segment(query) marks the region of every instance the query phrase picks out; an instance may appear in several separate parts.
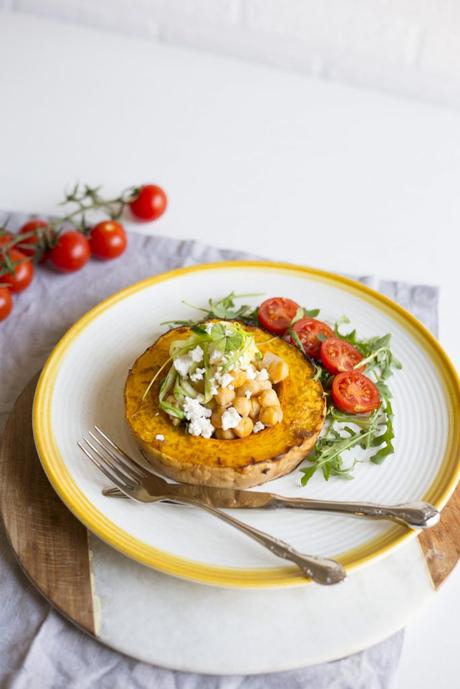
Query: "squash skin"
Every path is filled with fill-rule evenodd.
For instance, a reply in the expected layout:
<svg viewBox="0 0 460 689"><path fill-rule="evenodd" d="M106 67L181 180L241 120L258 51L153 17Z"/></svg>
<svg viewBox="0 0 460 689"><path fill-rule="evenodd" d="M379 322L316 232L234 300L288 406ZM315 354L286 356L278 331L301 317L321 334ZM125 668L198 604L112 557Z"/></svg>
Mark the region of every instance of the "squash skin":
<svg viewBox="0 0 460 689"><path fill-rule="evenodd" d="M244 329L252 333L261 352L270 351L279 356L289 364L289 377L276 386L284 416L283 422L242 439L223 440L198 437L188 434L183 424L175 428L167 414L159 409L158 396L161 383L168 370L168 365L152 387L144 402L140 400L152 377L169 358L169 347L172 341L189 337L190 329L186 327L172 329L163 335L137 359L129 373L125 387L125 411L127 423L143 454L156 470L179 482L220 487L247 488L261 484L289 473L302 461L313 448L324 423L326 407L323 389L319 382L312 380L314 368L297 349L283 340L256 327L244 325ZM164 442L156 439L158 434L166 436Z"/></svg>

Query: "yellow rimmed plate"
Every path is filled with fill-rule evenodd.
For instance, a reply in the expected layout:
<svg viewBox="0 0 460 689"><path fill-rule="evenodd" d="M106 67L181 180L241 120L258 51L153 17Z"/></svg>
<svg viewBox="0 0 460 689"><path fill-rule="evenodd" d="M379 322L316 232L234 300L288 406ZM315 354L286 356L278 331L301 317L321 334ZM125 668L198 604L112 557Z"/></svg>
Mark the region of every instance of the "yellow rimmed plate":
<svg viewBox="0 0 460 689"><path fill-rule="evenodd" d="M100 493L106 482L76 447L77 440L96 423L129 451L137 451L124 422L123 387L131 363L162 333L161 321L192 318L192 311L181 300L204 305L210 296L222 296L231 291L287 296L310 308L319 307L324 320L333 321L345 313L363 337L392 332L395 355L403 362L403 370L392 378L396 429L395 454L382 465L359 464L353 482L332 478L328 483L316 474L306 489L301 487L299 471L270 483L269 489L286 495L333 499L357 499L393 503L424 498L443 508L459 478L460 437L453 432L460 415L460 386L455 370L437 341L415 318L391 300L350 279L313 269L285 264L252 261L208 264L163 273L120 291L94 308L72 327L54 349L43 370L35 395L33 419L35 441L42 464L55 490L71 510L91 531L126 555L166 573L209 584L234 587L268 587L304 584L295 567L287 566L257 545L208 515L191 508L165 504L145 505L105 498ZM289 542L301 551L338 558L349 570L388 553L415 533L385 522L375 523L355 519L295 511L246 511L238 511L238 517Z"/></svg>

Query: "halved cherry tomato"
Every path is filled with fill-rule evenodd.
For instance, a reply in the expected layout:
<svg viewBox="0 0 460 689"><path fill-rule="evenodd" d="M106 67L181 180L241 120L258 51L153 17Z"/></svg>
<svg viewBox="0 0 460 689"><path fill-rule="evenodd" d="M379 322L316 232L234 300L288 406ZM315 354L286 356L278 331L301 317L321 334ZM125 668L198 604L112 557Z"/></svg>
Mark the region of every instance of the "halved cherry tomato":
<svg viewBox="0 0 460 689"><path fill-rule="evenodd" d="M367 414L380 406L380 395L376 386L369 378L358 371L347 371L338 374L334 377L331 390L333 403L339 409L344 412L352 414Z"/></svg>
<svg viewBox="0 0 460 689"><path fill-rule="evenodd" d="M4 286L0 286L0 321L4 320L8 317L11 312L13 306L13 302L11 294L10 289Z"/></svg>
<svg viewBox="0 0 460 689"><path fill-rule="evenodd" d="M21 240L17 245L19 250L25 255L35 259L42 263L47 259L49 243L53 233L48 222L40 219L33 219L24 224L18 231L18 235L30 235Z"/></svg>
<svg viewBox="0 0 460 689"><path fill-rule="evenodd" d="M303 346L305 354L316 359L320 359L320 354L321 342L326 338L332 337L334 334L333 330L324 322L311 318L304 317L293 325L292 329L297 335ZM295 340L291 337L289 342L296 344Z"/></svg>
<svg viewBox="0 0 460 689"><path fill-rule="evenodd" d="M145 221L150 221L158 219L164 212L167 206L167 197L163 189L156 185L149 184L140 187L138 195L129 204L132 213L138 218Z"/></svg>
<svg viewBox="0 0 460 689"><path fill-rule="evenodd" d="M125 230L121 224L112 220L107 220L99 223L92 228L89 240L90 248L93 255L102 260L106 260L113 259L119 256L125 251L127 244L127 238Z"/></svg>
<svg viewBox="0 0 460 689"><path fill-rule="evenodd" d="M28 287L33 279L34 269L30 260L21 252L13 248L8 251L6 256L2 262L2 268L7 270L11 264L11 271L7 272L1 276L1 282L13 292L18 292L22 291Z"/></svg>
<svg viewBox="0 0 460 689"><path fill-rule="evenodd" d="M258 312L258 319L261 326L271 333L278 335L284 334L300 307L296 302L290 299L281 297L276 297L265 300L259 307Z"/></svg>
<svg viewBox="0 0 460 689"><path fill-rule="evenodd" d="M81 233L75 230L71 230L60 235L56 245L49 253L49 260L56 269L63 272L73 272L82 268L87 262L91 254L89 243L85 236Z"/></svg>
<svg viewBox="0 0 460 689"><path fill-rule="evenodd" d="M329 373L334 374L345 371L352 370L363 358L360 352L351 344L337 337L333 336L321 342L320 355L322 363Z"/></svg>

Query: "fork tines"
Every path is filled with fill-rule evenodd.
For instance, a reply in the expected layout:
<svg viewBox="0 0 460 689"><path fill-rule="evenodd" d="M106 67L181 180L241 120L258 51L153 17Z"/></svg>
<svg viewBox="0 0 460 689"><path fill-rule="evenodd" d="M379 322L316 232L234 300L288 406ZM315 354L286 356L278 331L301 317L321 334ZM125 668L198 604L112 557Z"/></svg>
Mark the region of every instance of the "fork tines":
<svg viewBox="0 0 460 689"><path fill-rule="evenodd" d="M83 442L77 442L78 446L100 471L121 490L128 495L131 491L140 486L140 480L145 476L145 472L116 444L97 426L95 426L96 433L89 431L88 433L93 442L87 438L83 438Z"/></svg>

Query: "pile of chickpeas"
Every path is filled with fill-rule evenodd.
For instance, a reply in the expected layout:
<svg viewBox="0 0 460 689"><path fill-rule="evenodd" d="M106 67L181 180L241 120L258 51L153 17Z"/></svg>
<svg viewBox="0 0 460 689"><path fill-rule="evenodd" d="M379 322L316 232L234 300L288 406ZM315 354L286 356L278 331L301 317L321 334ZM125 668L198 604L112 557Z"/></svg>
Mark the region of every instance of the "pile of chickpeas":
<svg viewBox="0 0 460 689"><path fill-rule="evenodd" d="M283 414L277 392L273 387L289 376L289 365L277 356L266 367L259 363L258 368L267 368L269 379L248 379L246 372L240 368L231 372L232 380L229 387L220 388L210 404L213 409L211 422L215 429L215 437L219 439L231 439L248 437L253 431L255 423L259 422L265 427L271 427L282 421ZM231 406L235 408L242 418L237 428L222 430L222 414Z"/></svg>

